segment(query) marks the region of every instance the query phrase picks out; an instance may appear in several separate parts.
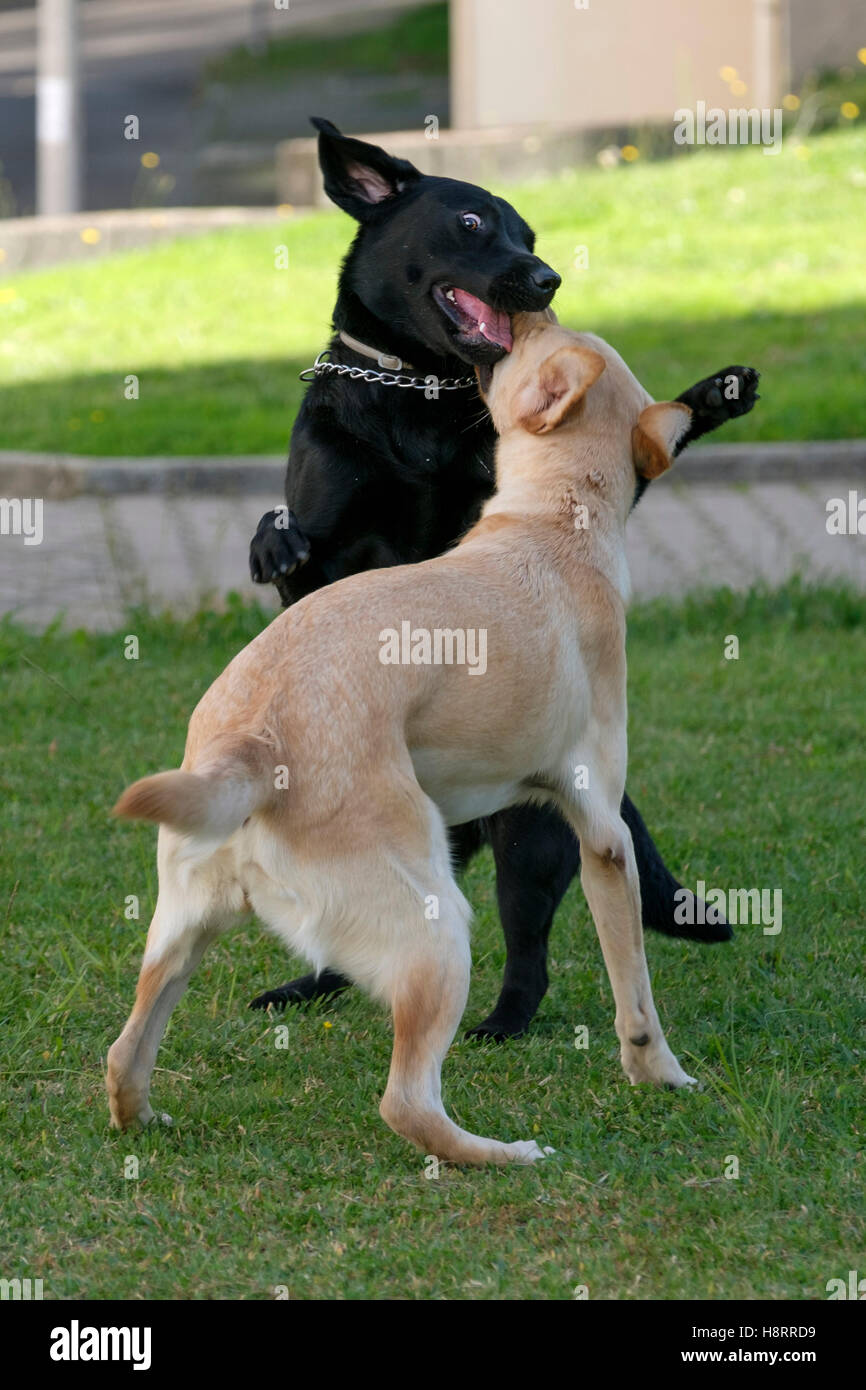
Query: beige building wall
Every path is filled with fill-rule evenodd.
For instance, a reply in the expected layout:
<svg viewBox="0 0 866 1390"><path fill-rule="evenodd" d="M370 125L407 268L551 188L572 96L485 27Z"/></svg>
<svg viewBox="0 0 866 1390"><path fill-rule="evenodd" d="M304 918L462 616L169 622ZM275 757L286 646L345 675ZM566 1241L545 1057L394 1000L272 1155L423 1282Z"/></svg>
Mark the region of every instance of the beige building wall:
<svg viewBox="0 0 866 1390"><path fill-rule="evenodd" d="M671 119L675 110L703 100L710 106L775 106L793 78L814 66L856 63L856 49L866 45L866 0L588 0L586 9L574 0L451 0L452 52L452 125L468 129L513 125L616 126ZM719 73L721 68L734 68L747 91L734 93Z"/></svg>
<svg viewBox="0 0 866 1390"><path fill-rule="evenodd" d="M866 0L831 0L827 3L818 3L814 0L788 0L789 14L789 64L792 81L796 83L809 71L846 66L858 67L857 50L866 47Z"/></svg>

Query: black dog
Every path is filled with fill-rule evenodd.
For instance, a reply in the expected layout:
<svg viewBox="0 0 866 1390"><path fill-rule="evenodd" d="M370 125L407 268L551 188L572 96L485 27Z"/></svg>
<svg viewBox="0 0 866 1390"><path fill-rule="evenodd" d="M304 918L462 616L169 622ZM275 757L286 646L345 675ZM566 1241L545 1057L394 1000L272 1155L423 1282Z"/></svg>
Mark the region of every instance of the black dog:
<svg viewBox="0 0 866 1390"><path fill-rule="evenodd" d="M447 550L476 519L493 489L494 430L467 367L493 364L511 347L510 314L547 307L561 278L533 253L535 234L508 203L471 184L420 174L409 162L388 156L381 148L344 136L328 121L315 119L326 193L361 225L342 268L328 363L319 360L293 430L286 482L287 507L265 514L250 547L250 568L256 582L274 582L286 607L320 586L367 568L422 561ZM525 1032L547 988L547 940L555 911L579 866L579 847L569 828L550 810L524 805L451 831L455 862L462 867L484 842L491 844L496 866L498 903L508 951L503 986L496 1008L472 1033L497 1039ZM637 810L626 795L621 810L633 837L640 880L644 924L672 936L719 942L733 935L724 919L688 927L674 922L675 893L680 886L666 868ZM695 413L684 445L754 405L757 372L731 366L679 396ZM258 996L251 1007L281 1006L339 992L350 982L327 969ZM738 400L723 399L722 378L737 378Z"/></svg>

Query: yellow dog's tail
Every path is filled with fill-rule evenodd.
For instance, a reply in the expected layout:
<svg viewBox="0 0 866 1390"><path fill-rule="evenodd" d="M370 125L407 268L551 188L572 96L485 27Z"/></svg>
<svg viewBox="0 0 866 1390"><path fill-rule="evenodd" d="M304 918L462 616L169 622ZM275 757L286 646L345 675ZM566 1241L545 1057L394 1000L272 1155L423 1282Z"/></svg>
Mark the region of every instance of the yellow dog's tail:
<svg viewBox="0 0 866 1390"><path fill-rule="evenodd" d="M113 808L113 814L123 818L145 820L167 825L181 833L220 842L228 838L252 814L268 805L275 796L275 757L269 741L261 736L246 734L216 741L204 749L194 771L172 770L142 778L128 787Z"/></svg>

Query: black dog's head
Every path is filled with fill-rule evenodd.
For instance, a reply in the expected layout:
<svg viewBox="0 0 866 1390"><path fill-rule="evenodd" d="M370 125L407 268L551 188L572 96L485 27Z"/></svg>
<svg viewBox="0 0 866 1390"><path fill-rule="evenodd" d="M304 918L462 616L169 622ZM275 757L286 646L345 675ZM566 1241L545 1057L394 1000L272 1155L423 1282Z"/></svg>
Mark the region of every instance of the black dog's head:
<svg viewBox="0 0 866 1390"><path fill-rule="evenodd" d="M558 274L533 254L535 233L507 202L472 184L421 174L410 162L389 156L382 148L345 136L330 122L316 117L312 122L319 132L319 160L328 197L360 223L360 230L345 265L345 284L371 314L400 340L419 342L436 354L454 355L471 364L493 364L511 349L511 314L546 308L561 282Z"/></svg>

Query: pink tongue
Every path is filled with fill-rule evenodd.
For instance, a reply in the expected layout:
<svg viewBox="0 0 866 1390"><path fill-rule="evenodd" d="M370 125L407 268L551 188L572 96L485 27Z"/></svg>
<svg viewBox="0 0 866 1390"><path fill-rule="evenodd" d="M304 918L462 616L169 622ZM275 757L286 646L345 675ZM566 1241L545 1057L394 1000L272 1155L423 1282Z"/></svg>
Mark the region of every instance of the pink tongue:
<svg viewBox="0 0 866 1390"><path fill-rule="evenodd" d="M476 322L480 331L485 339L504 348L510 352L513 345L513 341L509 316L505 312L495 310L467 292L454 287L453 292L455 302L461 311Z"/></svg>

